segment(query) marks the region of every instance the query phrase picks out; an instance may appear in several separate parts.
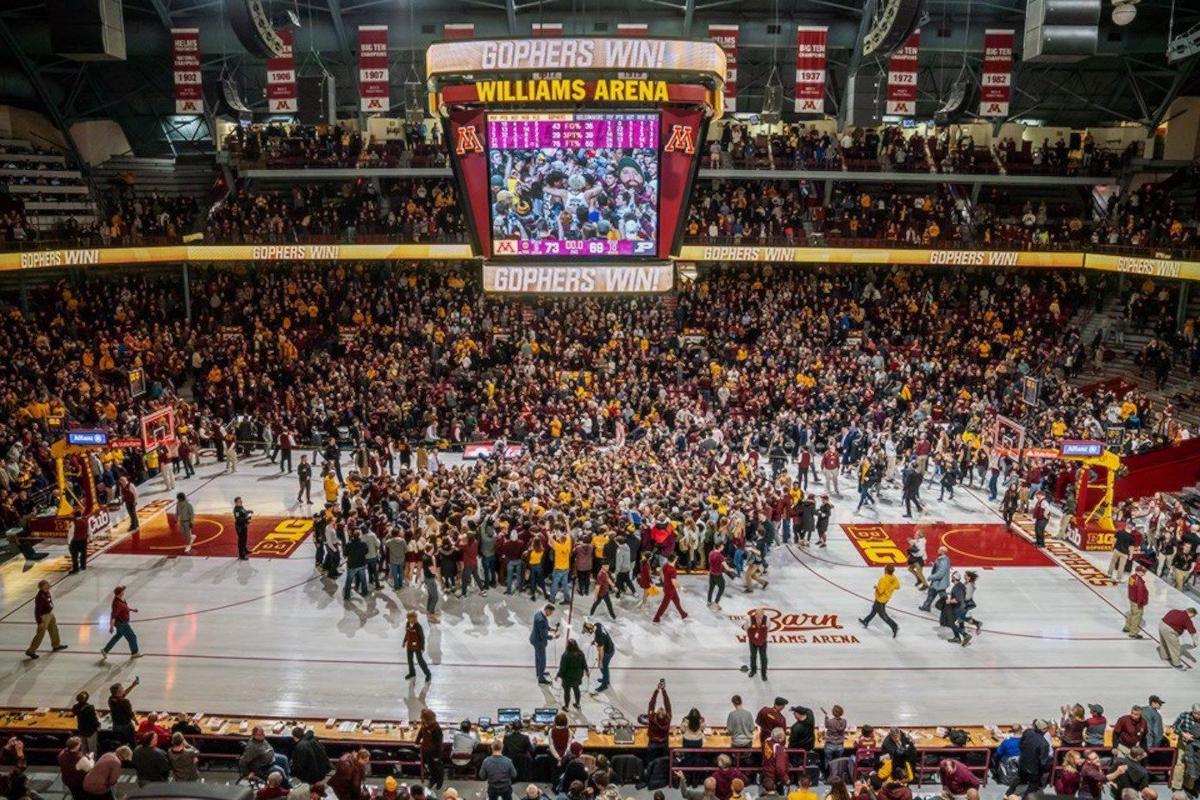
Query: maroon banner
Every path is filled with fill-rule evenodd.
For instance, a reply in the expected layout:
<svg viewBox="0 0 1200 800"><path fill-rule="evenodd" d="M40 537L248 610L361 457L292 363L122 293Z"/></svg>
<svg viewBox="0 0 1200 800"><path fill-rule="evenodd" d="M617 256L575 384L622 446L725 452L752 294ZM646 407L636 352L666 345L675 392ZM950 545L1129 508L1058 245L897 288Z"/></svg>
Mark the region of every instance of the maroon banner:
<svg viewBox="0 0 1200 800"><path fill-rule="evenodd" d="M794 112L804 114L825 114L825 89L826 81L828 28L824 26L797 26L797 49Z"/></svg>
<svg viewBox="0 0 1200 800"><path fill-rule="evenodd" d="M203 98L198 28L171 28L173 48L172 56L174 79L175 115L198 115L203 113Z"/></svg>
<svg viewBox="0 0 1200 800"><path fill-rule="evenodd" d="M482 108L454 112L450 114L448 132L452 166L460 185L465 192L467 200L464 210L471 230L478 255L488 255L492 252L490 210L490 192L486 151L486 112Z"/></svg>
<svg viewBox="0 0 1200 800"><path fill-rule="evenodd" d="M982 65L979 116L986 117L1008 117L1011 92L1014 39L1014 29L986 29L985 34L984 55Z"/></svg>
<svg viewBox="0 0 1200 800"><path fill-rule="evenodd" d="M443 39L449 41L468 40L473 38L474 34L474 23L446 23L443 27Z"/></svg>
<svg viewBox="0 0 1200 800"><path fill-rule="evenodd" d="M709 37L715 41L722 49L726 56L726 73L724 86L725 110L731 112L736 111L737 79L737 64L739 29L738 24L731 25L709 24Z"/></svg>
<svg viewBox="0 0 1200 800"><path fill-rule="evenodd" d="M541 38L552 37L561 37L563 33L563 23L532 23L532 36Z"/></svg>
<svg viewBox="0 0 1200 800"><path fill-rule="evenodd" d="M893 53L889 60L886 109L885 114L892 116L915 116L918 95L918 59L920 31L916 29L902 46Z"/></svg>
<svg viewBox="0 0 1200 800"><path fill-rule="evenodd" d="M293 114L297 112L297 94L293 48L294 31L290 28L284 28L277 32L283 44L283 50L280 56L267 59L267 85L268 111L272 114Z"/></svg>
<svg viewBox="0 0 1200 800"><path fill-rule="evenodd" d="M704 118L701 109L663 108L661 112L660 140L661 145L659 229L659 258L669 258L674 251L684 224L688 195L700 161L699 152L704 139Z"/></svg>
<svg viewBox="0 0 1200 800"><path fill-rule="evenodd" d="M364 113L387 113L390 109L390 94L388 52L388 27L384 25L359 25L359 70L360 110Z"/></svg>
<svg viewBox="0 0 1200 800"><path fill-rule="evenodd" d="M644 37L648 35L648 23L618 23L617 28L617 35L623 37Z"/></svg>

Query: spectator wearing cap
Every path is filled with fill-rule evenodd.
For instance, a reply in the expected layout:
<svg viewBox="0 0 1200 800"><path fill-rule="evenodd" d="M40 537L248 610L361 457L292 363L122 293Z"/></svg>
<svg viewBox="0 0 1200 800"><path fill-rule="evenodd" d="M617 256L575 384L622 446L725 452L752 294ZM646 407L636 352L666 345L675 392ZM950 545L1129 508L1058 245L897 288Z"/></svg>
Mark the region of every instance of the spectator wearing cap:
<svg viewBox="0 0 1200 800"><path fill-rule="evenodd" d="M1158 631L1159 637L1158 653L1163 660L1168 660L1176 669L1186 670L1191 669L1190 665L1183 662L1181 658L1181 644L1180 639L1183 633L1189 633L1192 638L1192 645L1196 646L1197 634L1193 619L1197 613L1195 607L1185 609L1173 609L1168 611L1161 620Z"/></svg>
<svg viewBox="0 0 1200 800"><path fill-rule="evenodd" d="M759 729L760 743L768 742L772 731L776 728L787 728L786 720L782 712L788 705L788 701L784 698L776 696L772 705L762 707L756 716L755 722Z"/></svg>
<svg viewBox="0 0 1200 800"><path fill-rule="evenodd" d="M1089 704L1088 709L1091 715L1085 720L1084 739L1084 745L1090 747L1103 747L1105 743L1105 734L1108 726L1103 707L1099 704Z"/></svg>
<svg viewBox="0 0 1200 800"><path fill-rule="evenodd" d="M1141 631L1145 607L1149 601L1148 589L1145 583L1144 576L1146 570L1144 566L1139 565L1134 570L1127 581L1127 594L1130 605L1126 617L1124 632L1132 638L1138 639L1145 638Z"/></svg>
<svg viewBox="0 0 1200 800"><path fill-rule="evenodd" d="M1164 725L1160 710L1166 704L1158 695L1151 695L1148 700L1148 705L1141 707L1142 715L1147 724L1146 736L1144 745L1147 750L1162 746L1164 738Z"/></svg>

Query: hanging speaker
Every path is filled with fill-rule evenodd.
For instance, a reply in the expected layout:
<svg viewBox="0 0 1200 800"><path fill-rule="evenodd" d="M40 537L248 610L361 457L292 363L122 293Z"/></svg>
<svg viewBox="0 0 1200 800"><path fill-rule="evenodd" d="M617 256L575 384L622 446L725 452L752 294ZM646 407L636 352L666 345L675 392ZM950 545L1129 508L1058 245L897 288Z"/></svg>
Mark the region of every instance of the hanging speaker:
<svg viewBox="0 0 1200 800"><path fill-rule="evenodd" d="M231 27L238 39L248 52L263 58L281 57L285 48L261 0L225 0L225 6Z"/></svg>
<svg viewBox="0 0 1200 800"><path fill-rule="evenodd" d="M973 93L973 81L962 79L952 84L949 94L941 107L935 112L934 119L936 124L943 125L959 121L964 114Z"/></svg>
<svg viewBox="0 0 1200 800"><path fill-rule="evenodd" d="M251 110L241 98L238 88L232 79L223 79L218 88L218 96L214 111L214 116L231 119L238 121L249 121L252 115Z"/></svg>
<svg viewBox="0 0 1200 800"><path fill-rule="evenodd" d="M877 0L873 9L871 25L862 41L862 52L864 56L886 57L900 47L920 24L924 15L924 0Z"/></svg>
<svg viewBox="0 0 1200 800"><path fill-rule="evenodd" d="M775 124L781 120L783 101L783 88L777 70L773 67L764 89L762 111L760 117L762 122L766 124Z"/></svg>

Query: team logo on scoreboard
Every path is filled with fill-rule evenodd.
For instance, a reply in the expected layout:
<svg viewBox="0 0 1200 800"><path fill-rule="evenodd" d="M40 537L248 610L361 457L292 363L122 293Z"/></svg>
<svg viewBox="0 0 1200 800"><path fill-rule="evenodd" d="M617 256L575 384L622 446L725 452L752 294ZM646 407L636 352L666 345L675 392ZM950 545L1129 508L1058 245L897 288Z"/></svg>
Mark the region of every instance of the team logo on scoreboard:
<svg viewBox="0 0 1200 800"><path fill-rule="evenodd" d="M518 254L518 243L516 240L502 239L494 241L494 251L495 255L514 255Z"/></svg>
<svg viewBox="0 0 1200 800"><path fill-rule="evenodd" d="M465 125L458 128L457 132L455 152L460 156L473 152L481 154L484 153L484 148L475 125Z"/></svg>
<svg viewBox="0 0 1200 800"><path fill-rule="evenodd" d="M650 241L636 241L634 244L634 253L637 254L654 253L654 242Z"/></svg>
<svg viewBox="0 0 1200 800"><path fill-rule="evenodd" d="M695 143L694 130L693 126L676 124L672 126L671 136L663 149L667 152L676 152L677 150L689 155L695 153Z"/></svg>

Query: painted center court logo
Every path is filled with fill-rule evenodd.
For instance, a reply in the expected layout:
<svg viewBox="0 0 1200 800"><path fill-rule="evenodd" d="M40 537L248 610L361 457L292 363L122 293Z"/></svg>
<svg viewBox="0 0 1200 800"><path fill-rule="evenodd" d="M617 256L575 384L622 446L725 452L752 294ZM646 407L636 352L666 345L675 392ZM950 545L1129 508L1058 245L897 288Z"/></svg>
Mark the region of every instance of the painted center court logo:
<svg viewBox="0 0 1200 800"><path fill-rule="evenodd" d="M111 548L110 553L166 556L215 557L235 557L237 553L237 539L232 514L197 514L193 528L194 541L190 553L184 553L186 543L173 514L160 514L143 524L139 532L128 537ZM314 522L309 518L255 516L249 526L247 542L252 558L289 558L312 532Z"/></svg>
<svg viewBox="0 0 1200 800"><path fill-rule="evenodd" d="M909 545L919 531L924 533L926 541L926 561L929 565L936 557L939 548L945 546L953 567L1049 567L1055 565L1052 559L1019 534L1010 531L1002 524L980 523L938 523L925 525L899 524L843 525L843 529L868 566L907 565Z"/></svg>
<svg viewBox="0 0 1200 800"><path fill-rule="evenodd" d="M820 633L826 631L843 631L837 614L817 614L806 612L786 612L775 608L763 607L763 611L767 621L769 644L860 644L858 638L852 634ZM729 619L741 627L747 620L749 615L729 615ZM738 643L744 643L748 640L745 631L739 631L737 637Z"/></svg>

